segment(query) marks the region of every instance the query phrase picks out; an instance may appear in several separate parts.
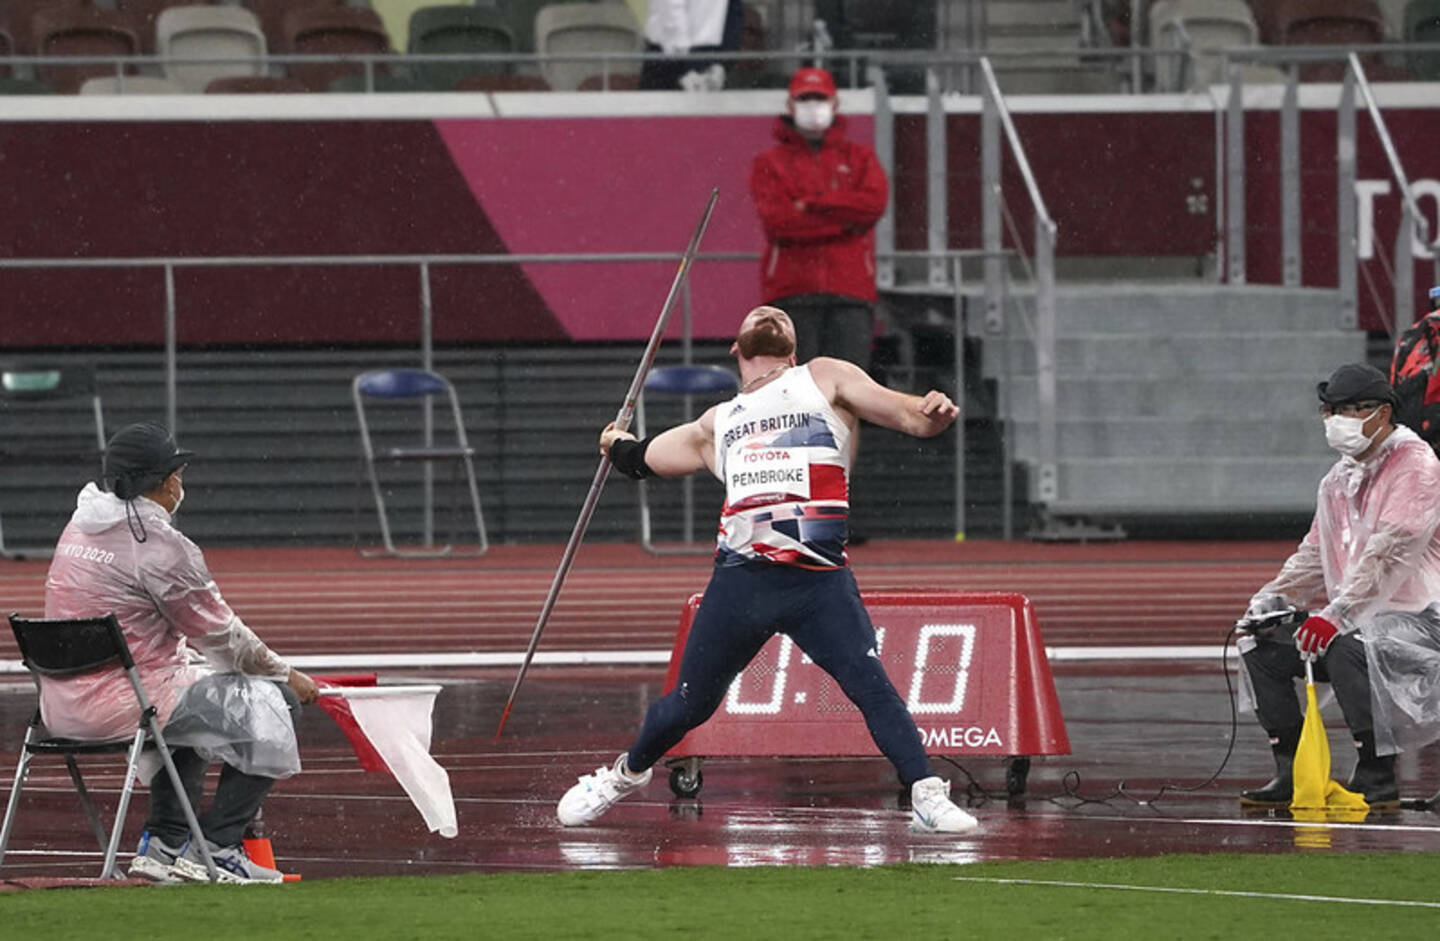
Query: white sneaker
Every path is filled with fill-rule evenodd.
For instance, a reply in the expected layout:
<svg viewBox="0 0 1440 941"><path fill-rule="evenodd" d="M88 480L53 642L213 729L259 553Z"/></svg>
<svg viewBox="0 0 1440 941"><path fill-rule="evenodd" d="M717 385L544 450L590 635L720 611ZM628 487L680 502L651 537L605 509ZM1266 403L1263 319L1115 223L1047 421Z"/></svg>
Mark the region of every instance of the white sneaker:
<svg viewBox="0 0 1440 941"><path fill-rule="evenodd" d="M177 847L170 846L147 830L142 833L139 845L128 869L128 875L133 878L143 878L157 883L168 884L185 881L176 870L176 865L188 845L188 841Z"/></svg>
<svg viewBox="0 0 1440 941"><path fill-rule="evenodd" d="M622 753L612 766L599 768L593 773L580 777L577 784L569 789L557 805L557 818L563 826L580 826L590 824L602 815L619 800L646 786L652 778L653 768L636 777L625 769L626 754Z"/></svg>
<svg viewBox="0 0 1440 941"><path fill-rule="evenodd" d="M978 829L978 820L949 800L950 783L936 775L914 782L911 792L912 815L911 830L918 832L962 833Z"/></svg>
<svg viewBox="0 0 1440 941"><path fill-rule="evenodd" d="M259 865L250 859L240 844L223 847L207 841L210 852L217 869L219 882L225 884L281 884L285 876L280 871ZM178 874L191 881L208 882L209 876L202 856L192 841L187 847L182 857L176 861L175 869Z"/></svg>

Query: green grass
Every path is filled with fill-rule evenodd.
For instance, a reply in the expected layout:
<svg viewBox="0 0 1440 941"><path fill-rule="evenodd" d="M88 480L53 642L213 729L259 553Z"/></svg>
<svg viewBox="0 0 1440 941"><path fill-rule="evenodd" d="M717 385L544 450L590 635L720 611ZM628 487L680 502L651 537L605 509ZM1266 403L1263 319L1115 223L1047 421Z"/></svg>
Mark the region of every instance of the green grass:
<svg viewBox="0 0 1440 941"><path fill-rule="evenodd" d="M951 866L915 865L873 868L677 868L643 871L316 880L278 887L184 887L63 890L0 894L0 925L6 938L144 938L254 939L635 938L844 939L975 938L1204 938L1327 939L1420 939L1440 936L1440 909L1343 904L1337 902L1149 893L1088 888L957 883L956 876L1067 881L1440 902L1440 854L1400 854L1207 855Z"/></svg>

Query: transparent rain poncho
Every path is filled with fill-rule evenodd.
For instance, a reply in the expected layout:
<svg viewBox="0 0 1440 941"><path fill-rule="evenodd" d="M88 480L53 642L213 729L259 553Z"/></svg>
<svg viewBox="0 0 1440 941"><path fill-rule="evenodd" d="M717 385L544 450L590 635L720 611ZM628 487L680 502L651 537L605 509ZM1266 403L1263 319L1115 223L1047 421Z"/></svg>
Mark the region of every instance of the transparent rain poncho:
<svg viewBox="0 0 1440 941"><path fill-rule="evenodd" d="M46 584L46 617L79 617L114 612L123 628L143 686L166 729L169 744L196 746L202 753L248 772L279 778L300 770L293 725L282 695L272 681L285 681L290 669L241 620L222 598L197 546L172 526L166 509L141 496L128 504L91 483L79 493L76 510L58 542ZM92 739L124 737L134 732L137 711L131 685L120 671L109 670L41 685L41 711L46 724L53 734Z"/></svg>
<svg viewBox="0 0 1440 941"><path fill-rule="evenodd" d="M1320 482L1315 515L1308 533L1274 579L1261 588L1251 601L1250 613L1261 613L1291 604L1328 619L1345 633L1358 632L1366 645L1378 752L1384 754L1419 746L1440 737L1440 533L1440 462L1427 445L1408 429L1398 426L1372 457L1363 463L1343 456ZM1239 646L1243 653L1256 643L1248 637ZM1241 670L1242 686L1248 688L1248 674Z"/></svg>

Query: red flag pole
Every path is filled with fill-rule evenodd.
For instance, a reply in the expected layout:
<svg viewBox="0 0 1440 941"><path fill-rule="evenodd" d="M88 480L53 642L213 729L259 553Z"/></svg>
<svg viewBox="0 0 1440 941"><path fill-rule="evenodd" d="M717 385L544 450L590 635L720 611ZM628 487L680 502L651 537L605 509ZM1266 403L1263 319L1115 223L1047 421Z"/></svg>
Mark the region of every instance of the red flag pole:
<svg viewBox="0 0 1440 941"><path fill-rule="evenodd" d="M496 730L495 740L500 738L537 647L579 546L585 534L610 470L610 461L602 456L585 500L563 553ZM718 199L718 189L713 189L679 265L639 365L615 420L616 429L627 430L633 416L636 403L655 358L680 291L692 265Z"/></svg>

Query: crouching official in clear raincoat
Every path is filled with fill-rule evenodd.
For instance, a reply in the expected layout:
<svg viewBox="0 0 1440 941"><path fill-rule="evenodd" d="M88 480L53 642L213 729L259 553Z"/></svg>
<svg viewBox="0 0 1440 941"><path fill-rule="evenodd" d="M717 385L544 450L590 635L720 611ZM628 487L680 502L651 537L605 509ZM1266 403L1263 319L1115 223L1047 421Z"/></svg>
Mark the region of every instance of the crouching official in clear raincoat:
<svg viewBox="0 0 1440 941"><path fill-rule="evenodd" d="M1269 739L1276 762L1276 778L1241 795L1242 804L1287 807L1292 797L1292 764L1304 721L1294 680L1304 674L1302 657L1313 658L1315 679L1329 682L1356 744L1357 761L1345 787L1363 795L1373 809L1400 806L1393 758L1399 750L1419 747L1440 736L1440 459L1412 430L1394 423L1395 396L1383 373L1366 364L1346 364L1317 386L1328 444L1342 455L1319 484L1315 514L1309 531L1275 577L1255 594L1243 620L1249 623L1290 606L1309 612L1299 626L1260 629L1239 642L1245 668L1242 685Z"/></svg>
<svg viewBox="0 0 1440 941"><path fill-rule="evenodd" d="M165 426L144 422L123 428L109 441L104 457L104 489L91 482L79 493L75 512L58 541L46 583L45 616L57 618L116 615L133 655L140 680L157 711L176 765L224 882L280 882L283 874L250 861L241 840L274 782L301 770L291 710L316 699L318 691L310 677L289 667L246 626L223 599L198 547L174 526L172 519L184 498L183 473L194 452L179 450ZM44 723L54 735L92 738L124 737L134 732L135 698L126 677L112 670L45 687L40 702ZM151 776L147 825L129 872L133 876L164 882L207 877L168 774L161 768ZM210 808L200 808L205 772L210 761L225 762Z"/></svg>

